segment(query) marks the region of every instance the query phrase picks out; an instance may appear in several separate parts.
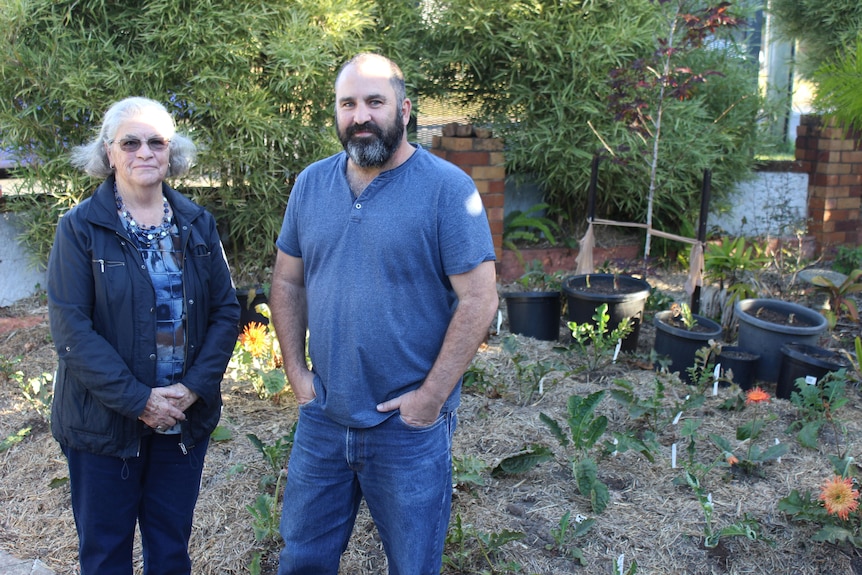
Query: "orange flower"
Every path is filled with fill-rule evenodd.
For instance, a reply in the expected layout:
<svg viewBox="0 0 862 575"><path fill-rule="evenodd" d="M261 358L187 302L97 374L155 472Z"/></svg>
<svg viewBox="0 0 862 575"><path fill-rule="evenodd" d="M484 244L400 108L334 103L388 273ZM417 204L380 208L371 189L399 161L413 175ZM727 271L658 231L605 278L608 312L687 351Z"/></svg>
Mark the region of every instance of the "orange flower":
<svg viewBox="0 0 862 575"><path fill-rule="evenodd" d="M849 519L849 514L857 509L859 504L859 494L858 490L853 489L852 479L836 476L831 479L825 481L821 488L821 492L819 498L824 504L828 513L835 515L844 520Z"/></svg>
<svg viewBox="0 0 862 575"><path fill-rule="evenodd" d="M771 399L770 395L766 392L762 390L760 386L758 386L746 392L746 404L768 403Z"/></svg>
<svg viewBox="0 0 862 575"><path fill-rule="evenodd" d="M732 454L728 454L726 458L727 464L730 466L737 465L735 464L739 463L739 459L735 456Z"/></svg>
<svg viewBox="0 0 862 575"><path fill-rule="evenodd" d="M265 325L257 322L248 323L240 336L240 341L245 349L254 357L262 357L267 355L269 346L267 339L267 329Z"/></svg>

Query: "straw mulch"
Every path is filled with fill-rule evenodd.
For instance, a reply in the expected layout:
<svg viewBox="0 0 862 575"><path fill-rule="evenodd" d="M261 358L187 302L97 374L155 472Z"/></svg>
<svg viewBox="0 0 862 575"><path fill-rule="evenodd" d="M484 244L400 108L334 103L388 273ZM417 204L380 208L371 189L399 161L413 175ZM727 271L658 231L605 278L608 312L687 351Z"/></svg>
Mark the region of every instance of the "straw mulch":
<svg viewBox="0 0 862 575"><path fill-rule="evenodd" d="M536 443L550 447L557 457L521 475L496 477L486 470L482 475L484 485L461 484L454 493L453 514L467 534L462 548L449 543L446 552L461 568L446 567L445 573L516 572L504 569L506 563L520 564L520 574L610 573L621 554L626 568L635 560L640 574L812 574L858 575L862 572L858 552L811 540L815 526L791 522L776 506L793 489L813 491L831 474L827 454L834 453L834 435L823 434L819 452L802 448L785 430L797 415L790 402L778 400L756 408L771 419L758 441L764 449L776 439L790 446L781 461L765 464L759 476L741 475L726 467L715 468L704 480L715 506L714 519L717 529L752 514L773 544L739 537L724 538L715 549L703 548L704 515L690 488L673 484L682 469L671 469L670 445L679 443L679 462L686 456L678 425L666 425L658 435L663 450L652 463L632 451L599 460L599 478L610 487L610 503L602 515L593 515L588 501L577 493L566 453L539 419L541 411L557 420L566 430L566 402L569 396L611 388L616 377L632 381L645 396L651 393L656 374L643 366L654 336L649 324L643 326L637 355L595 374L554 372L543 379L541 391L516 379L511 350L504 350L504 339L513 336L522 366L534 361L556 361L574 367L579 360L571 354L560 354L553 345L507 334L505 321L500 334L492 334L475 361L495 383L493 392L482 395L464 394L454 446L455 458L477 457L490 467ZM296 407L289 396L279 404L259 400L249 385L225 379L223 425L233 433L232 439L210 444L191 545L195 574L247 574L254 553L263 553L262 573L275 573L278 546L255 542L248 509L262 489L258 482L270 469L245 436L252 432L268 445L287 434L296 418ZM0 548L22 559L39 558L60 575L76 573L76 538L69 497L64 460L42 417L26 402L16 382L6 377L8 362L0 374L0 440L30 426L31 430L25 439L0 455ZM22 369L26 379L53 371L55 359L45 321L0 335L0 361L23 358L11 371ZM385 557L372 521L363 507L341 569L345 575L386 573ZM735 428L751 420L755 410L727 411L717 407L738 390L723 387L715 398L709 390L704 406L682 417L702 419L701 435L720 434L735 444ZM583 567L554 547L552 532L565 512L597 519L593 530L573 544L582 549L587 565ZM839 415L847 427L841 446L858 460L862 458L862 410L858 388L849 387L850 404ZM504 533L506 529L524 534L521 539L506 543L488 562L479 550L477 535ZM607 395L597 411L610 419L609 432L636 428L625 409ZM37 299L0 311L4 316L22 316L46 311ZM698 443L698 459L706 463L721 456L706 438ZM678 396L699 391L676 382L667 392Z"/></svg>

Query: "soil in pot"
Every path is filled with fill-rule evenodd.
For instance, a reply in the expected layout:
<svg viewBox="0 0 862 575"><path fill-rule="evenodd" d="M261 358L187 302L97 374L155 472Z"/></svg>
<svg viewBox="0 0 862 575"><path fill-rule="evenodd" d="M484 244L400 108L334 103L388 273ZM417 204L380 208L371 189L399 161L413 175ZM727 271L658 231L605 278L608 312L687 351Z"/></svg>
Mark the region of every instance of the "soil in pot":
<svg viewBox="0 0 862 575"><path fill-rule="evenodd" d="M566 297L567 307L567 319L580 324L587 323L595 324L593 317L598 307L603 303L608 304L609 329L613 330L623 321L628 318L633 328L627 337L622 340L621 351L636 352L641 323L643 319L645 303L649 295L651 286L644 280L630 276L615 274L583 274L567 277L563 282L563 291Z"/></svg>
<svg viewBox="0 0 862 575"><path fill-rule="evenodd" d="M810 345L817 345L819 337L827 328L826 318L816 311L801 305L776 299L747 299L738 301L735 308L738 325L738 346L746 351L761 355L755 375L756 379L771 382L777 381L781 360L781 345L794 342Z"/></svg>
<svg viewBox="0 0 862 575"><path fill-rule="evenodd" d="M817 385L824 376L831 372L837 371L843 368L848 370L851 366L849 360L837 352L823 348L799 343L790 343L782 346L780 352L782 357L776 389L776 397L784 399L790 399L792 392L799 391L797 380L802 380L804 384Z"/></svg>

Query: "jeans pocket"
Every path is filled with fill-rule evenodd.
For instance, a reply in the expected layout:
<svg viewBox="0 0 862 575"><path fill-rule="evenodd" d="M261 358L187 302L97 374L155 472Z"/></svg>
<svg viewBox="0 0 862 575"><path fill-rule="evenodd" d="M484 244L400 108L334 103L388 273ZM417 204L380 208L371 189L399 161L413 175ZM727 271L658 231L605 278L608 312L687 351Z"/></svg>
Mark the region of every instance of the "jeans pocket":
<svg viewBox="0 0 862 575"><path fill-rule="evenodd" d="M397 418L398 420L406 429L416 431L427 431L432 430L440 426L448 420L449 413L441 413L435 421L426 426L418 426L410 424L404 420L399 411Z"/></svg>

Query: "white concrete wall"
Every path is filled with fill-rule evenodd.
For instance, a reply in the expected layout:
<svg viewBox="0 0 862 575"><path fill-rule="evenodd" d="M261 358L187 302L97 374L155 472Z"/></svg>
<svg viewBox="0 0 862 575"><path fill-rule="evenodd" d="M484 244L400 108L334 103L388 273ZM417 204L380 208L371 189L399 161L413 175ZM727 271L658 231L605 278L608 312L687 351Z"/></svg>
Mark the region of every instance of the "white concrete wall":
<svg viewBox="0 0 862 575"><path fill-rule="evenodd" d="M729 200L729 210L719 213L719 206L713 206L707 223L710 231L733 236L764 236L781 237L794 236L798 230L806 230L808 175L789 172L758 172L753 180L739 184Z"/></svg>
<svg viewBox="0 0 862 575"><path fill-rule="evenodd" d="M46 272L40 269L36 269L24 247L19 244L17 237L22 231L16 220L21 217L12 213L1 213L0 218L0 307L5 307L34 294L38 291L37 286L42 289L46 288Z"/></svg>

